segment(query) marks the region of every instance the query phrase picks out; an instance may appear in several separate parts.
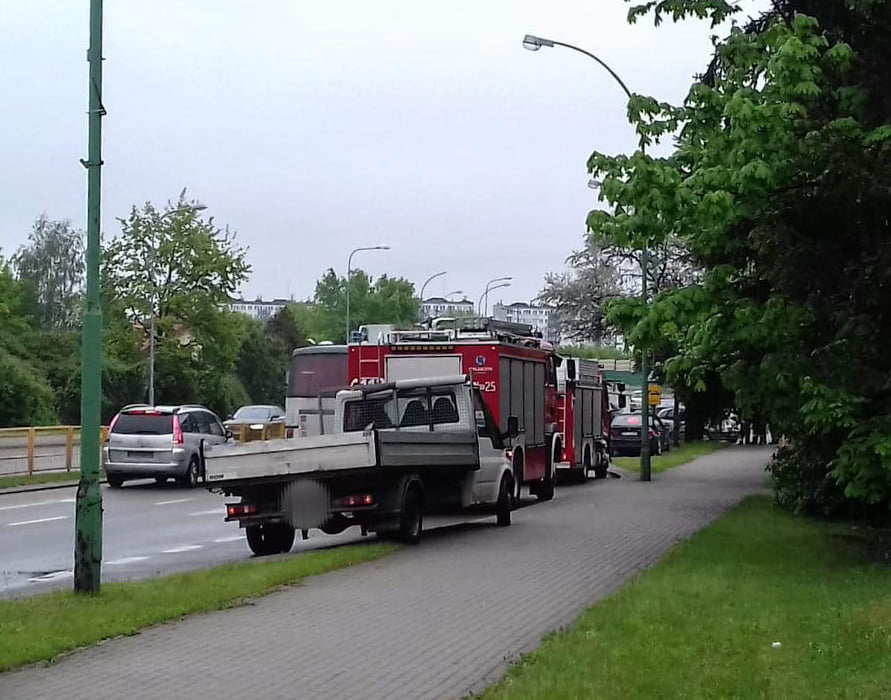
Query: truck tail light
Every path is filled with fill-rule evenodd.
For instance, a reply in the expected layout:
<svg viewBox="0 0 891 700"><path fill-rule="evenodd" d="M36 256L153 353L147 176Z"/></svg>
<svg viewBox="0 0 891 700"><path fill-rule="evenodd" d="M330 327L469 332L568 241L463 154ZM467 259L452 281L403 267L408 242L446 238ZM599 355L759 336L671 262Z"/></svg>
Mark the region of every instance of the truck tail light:
<svg viewBox="0 0 891 700"><path fill-rule="evenodd" d="M184 444L184 437L178 415L174 415L172 423L173 427L173 445L180 445Z"/></svg>
<svg viewBox="0 0 891 700"><path fill-rule="evenodd" d="M345 496L342 500L343 506L347 507L368 506L375 504L374 496L371 494L357 494L355 495L351 495Z"/></svg>
<svg viewBox="0 0 891 700"><path fill-rule="evenodd" d="M226 504L227 512L227 518L237 518L254 515L258 514L258 507L254 504Z"/></svg>

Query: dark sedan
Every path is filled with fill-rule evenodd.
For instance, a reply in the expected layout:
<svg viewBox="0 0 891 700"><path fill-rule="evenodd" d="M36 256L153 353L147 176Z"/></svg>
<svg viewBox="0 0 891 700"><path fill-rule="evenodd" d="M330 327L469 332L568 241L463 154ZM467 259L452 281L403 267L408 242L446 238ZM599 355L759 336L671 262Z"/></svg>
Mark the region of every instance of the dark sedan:
<svg viewBox="0 0 891 700"><path fill-rule="evenodd" d="M612 456L636 456L640 454L642 417L640 413L618 413L612 419L610 435L611 450ZM649 432L650 440L650 451L652 455L662 454L663 448L670 447L670 434L668 429L658 417L648 413L650 428Z"/></svg>

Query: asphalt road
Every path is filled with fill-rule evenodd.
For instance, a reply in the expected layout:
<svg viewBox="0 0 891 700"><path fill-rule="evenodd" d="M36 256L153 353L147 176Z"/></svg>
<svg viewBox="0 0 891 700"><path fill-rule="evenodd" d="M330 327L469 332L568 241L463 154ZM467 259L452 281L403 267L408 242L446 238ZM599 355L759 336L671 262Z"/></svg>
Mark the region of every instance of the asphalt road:
<svg viewBox="0 0 891 700"><path fill-rule="evenodd" d="M254 558L237 524L224 522L226 497L201 489L184 489L169 482L163 486L148 482L129 482L121 489L102 488L104 510L103 581L133 580ZM33 492L0 494L0 598L18 597L70 587L72 579L75 517L75 487ZM292 552L364 540L358 528L350 528L339 535L331 536L312 529L306 542L298 535ZM493 517L477 514L453 516L432 516L425 519L425 531Z"/></svg>
<svg viewBox="0 0 891 700"><path fill-rule="evenodd" d="M171 485L159 486L152 482L133 482L118 490L102 487L104 515L103 581L130 580L252 558L243 534L236 524L224 522L226 497L199 489L184 489ZM75 488L0 495L0 597L15 597L71 586L75 515ZM361 539L358 529L352 528L337 536L328 536L313 530L305 543L298 537L293 550L321 547Z"/></svg>

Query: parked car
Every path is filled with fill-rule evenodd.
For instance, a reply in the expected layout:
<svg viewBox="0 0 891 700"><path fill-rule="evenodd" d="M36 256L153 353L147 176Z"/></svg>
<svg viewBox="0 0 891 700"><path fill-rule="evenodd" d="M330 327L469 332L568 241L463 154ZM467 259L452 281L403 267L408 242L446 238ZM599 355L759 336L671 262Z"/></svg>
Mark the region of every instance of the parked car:
<svg viewBox="0 0 891 700"><path fill-rule="evenodd" d="M662 406L657 409L657 416L665 423L670 424L673 428L675 416L674 406ZM684 407L680 405L679 412L679 421L677 427L677 438L680 443L686 441L686 411Z"/></svg>
<svg viewBox="0 0 891 700"><path fill-rule="evenodd" d="M291 433L285 428L285 411L281 407L272 405L250 405L239 408L223 425L231 432L236 441L249 441L259 439L265 440L271 438L291 437Z"/></svg>
<svg viewBox="0 0 891 700"><path fill-rule="evenodd" d="M202 467L201 444L213 445L225 443L231 435L214 413L199 405L167 406L134 405L123 408L110 423L107 445L103 449L104 468L109 486L119 489L126 480L153 478L160 484L173 477L182 485L192 487L196 486Z"/></svg>
<svg viewBox="0 0 891 700"><path fill-rule="evenodd" d="M280 422L285 421L285 410L279 406L269 405L247 405L240 408L223 424L227 427L249 424Z"/></svg>
<svg viewBox="0 0 891 700"><path fill-rule="evenodd" d="M610 438L610 447L612 456L619 456L624 455L635 456L640 454L641 436L640 432L642 420L641 413L637 412L616 413L612 420ZM663 450L671 450L671 437L669 429L664 422L652 413L648 413L650 440L650 452L654 455L662 454Z"/></svg>

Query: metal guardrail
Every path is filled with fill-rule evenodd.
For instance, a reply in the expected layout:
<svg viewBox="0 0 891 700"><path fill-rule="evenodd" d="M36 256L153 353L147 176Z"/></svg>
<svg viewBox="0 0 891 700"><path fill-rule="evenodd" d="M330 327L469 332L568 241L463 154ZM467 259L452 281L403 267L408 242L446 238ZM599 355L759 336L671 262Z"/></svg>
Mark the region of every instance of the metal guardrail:
<svg viewBox="0 0 891 700"><path fill-rule="evenodd" d="M0 476L32 474L45 472L70 472L79 470L80 446L80 426L41 426L37 427L5 428L0 429ZM102 427L101 442L105 442L107 438L107 427Z"/></svg>

